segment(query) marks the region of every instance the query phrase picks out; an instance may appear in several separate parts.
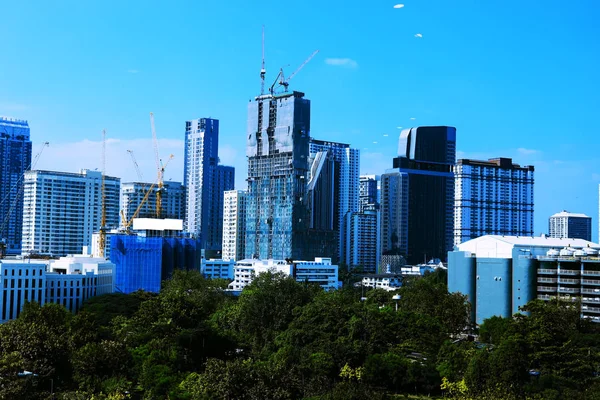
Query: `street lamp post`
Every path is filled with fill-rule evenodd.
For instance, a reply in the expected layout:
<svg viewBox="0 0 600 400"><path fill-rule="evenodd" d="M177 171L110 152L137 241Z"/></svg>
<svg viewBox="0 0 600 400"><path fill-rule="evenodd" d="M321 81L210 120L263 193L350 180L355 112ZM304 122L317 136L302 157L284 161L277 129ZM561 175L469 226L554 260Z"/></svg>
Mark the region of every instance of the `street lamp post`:
<svg viewBox="0 0 600 400"><path fill-rule="evenodd" d="M397 294L392 297L392 298L395 302L395 309L397 313L398 310L398 302L401 298L402 297L398 294Z"/></svg>

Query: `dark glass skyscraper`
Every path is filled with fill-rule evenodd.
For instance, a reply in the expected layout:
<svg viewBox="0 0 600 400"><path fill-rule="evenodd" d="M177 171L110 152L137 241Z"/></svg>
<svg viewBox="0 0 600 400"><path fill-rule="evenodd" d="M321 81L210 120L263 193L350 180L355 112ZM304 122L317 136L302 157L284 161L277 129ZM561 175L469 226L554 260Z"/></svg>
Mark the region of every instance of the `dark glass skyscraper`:
<svg viewBox="0 0 600 400"><path fill-rule="evenodd" d="M311 229L311 213L309 207L308 181L310 177L309 147L310 137L310 101L304 98L304 93L294 91L289 93L262 95L248 105L247 147L248 167L248 185L246 230L246 258L277 259L292 258L298 260L310 260L316 257L331 257L336 249L332 248L333 230ZM326 221L318 221L320 225Z"/></svg>
<svg viewBox="0 0 600 400"><path fill-rule="evenodd" d="M431 258L447 259L447 251L452 249L453 236L454 194L454 177L452 169L456 159L456 129L452 127L439 126L437 127L420 127L403 130L400 134L398 156L393 161L393 169L387 170L382 177L382 188L381 205L382 209L381 238L382 242L381 249L384 254L399 254L405 256L408 263L415 264Z"/></svg>
<svg viewBox="0 0 600 400"><path fill-rule="evenodd" d="M23 203L23 174L31 165L32 144L30 140L30 131L27 121L3 117L0 117L0 239L5 241L7 254L21 254Z"/></svg>

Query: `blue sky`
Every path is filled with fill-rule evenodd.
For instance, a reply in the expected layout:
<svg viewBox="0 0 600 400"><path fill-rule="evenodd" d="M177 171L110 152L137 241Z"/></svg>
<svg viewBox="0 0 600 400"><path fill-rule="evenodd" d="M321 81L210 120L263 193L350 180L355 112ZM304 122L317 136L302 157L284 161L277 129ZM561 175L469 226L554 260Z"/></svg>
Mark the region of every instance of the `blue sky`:
<svg viewBox="0 0 600 400"><path fill-rule="evenodd" d="M261 25L266 25L267 81L284 65L288 75L317 48L320 52L291 82L291 88L305 92L312 103L312 137L347 142L361 149L361 172L382 174L396 152L400 126L447 125L456 126L459 157L484 158L504 156L536 167L535 234L547 231L547 216L564 209L592 215L595 241L597 237L600 168L598 118L600 107L600 26L596 23L600 2L593 0L568 2L532 0L480 1L406 0L402 9L393 8L399 1L188 1L154 2L126 1L0 1L2 13L0 77L0 114L30 120L35 153L43 141L51 142L36 167L72 171L100 166L100 131L106 127L109 139L107 172L127 180L137 179L126 149L133 149L147 181L155 177L148 112L154 111L162 155L176 154L165 176L178 181L182 180L184 120L206 116L221 119L221 161L236 166L236 186L245 188L246 161L244 156L247 102L260 91Z"/></svg>

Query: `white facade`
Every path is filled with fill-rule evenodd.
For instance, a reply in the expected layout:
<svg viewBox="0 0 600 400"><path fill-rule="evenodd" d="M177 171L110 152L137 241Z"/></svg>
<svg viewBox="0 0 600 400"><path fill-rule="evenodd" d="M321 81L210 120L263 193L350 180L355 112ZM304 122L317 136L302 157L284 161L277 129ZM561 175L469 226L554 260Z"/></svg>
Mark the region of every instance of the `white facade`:
<svg viewBox="0 0 600 400"><path fill-rule="evenodd" d="M222 260L231 260L236 261L244 258L245 248L246 216L246 191L238 190L224 191L223 229Z"/></svg>
<svg viewBox="0 0 600 400"><path fill-rule="evenodd" d="M457 245L471 239L488 234L497 235L533 236L534 190L534 166L521 167L507 158L499 158L486 161L471 160L465 159L459 160L454 168L455 182L454 244Z"/></svg>
<svg viewBox="0 0 600 400"><path fill-rule="evenodd" d="M218 279L218 278L230 280L234 280L234 260L226 260L208 259L202 258L201 265L201 271L202 275L206 278L213 279Z"/></svg>
<svg viewBox="0 0 600 400"><path fill-rule="evenodd" d="M57 256L81 253L83 246L90 246L93 233L100 229L102 210L102 173L97 171L83 170L79 173L51 172L53 171L27 171L24 176L24 204L22 254L51 254ZM105 176L106 211L106 229L117 229L119 222L119 198L120 178Z"/></svg>
<svg viewBox="0 0 600 400"><path fill-rule="evenodd" d="M388 291L392 291L396 290L402 286L402 275L392 274L375 274L363 277L362 282L362 286L377 289L382 289Z"/></svg>
<svg viewBox="0 0 600 400"><path fill-rule="evenodd" d="M120 221L122 227L125 221L129 221L140 207L136 218L156 218L156 195L158 188L155 184L153 188L151 183L130 182L126 183L122 183L120 194L124 221ZM183 185L178 182L165 181L161 204L161 218L179 219L183 220L185 213L185 191ZM142 205L143 200L148 193L148 197ZM149 194L150 187L152 190Z"/></svg>
<svg viewBox="0 0 600 400"><path fill-rule="evenodd" d="M600 250L600 245L592 242L581 239L553 238L544 235L537 237L522 237L512 236L486 235L457 245L457 251L462 251L467 252L478 258L498 258L509 259L513 258L513 250L517 249L527 256L537 257L546 255L548 251L553 249L558 251L564 248L578 249L590 248Z"/></svg>
<svg viewBox="0 0 600 400"><path fill-rule="evenodd" d="M376 272L380 261L380 214L379 210L375 209L371 211L356 212L347 214L345 226L346 230L346 239L348 244L346 248L345 260L349 268L362 267L364 272Z"/></svg>
<svg viewBox="0 0 600 400"><path fill-rule="evenodd" d="M35 301L42 305L48 302L60 304L72 312L78 311L85 300L95 296L114 292L114 277L115 265L104 259L81 255L72 257L63 257L56 261L42 262L27 260L0 260L0 316L0 323L17 318L22 309L23 304L27 301Z"/></svg>
<svg viewBox="0 0 600 400"><path fill-rule="evenodd" d="M326 290L336 289L338 286L338 266L332 264L331 258L315 258L315 261L294 261L290 263L284 260L268 260L248 259L239 261L235 263L234 272L234 281L230 283L229 289L235 291L241 291L252 282L255 277L262 273L268 272L277 273L279 272L290 276L294 276L298 282L316 283Z"/></svg>
<svg viewBox="0 0 600 400"><path fill-rule="evenodd" d="M591 217L584 214L572 213L565 211L552 215L549 219L549 233L550 237L561 238L578 238L591 241Z"/></svg>

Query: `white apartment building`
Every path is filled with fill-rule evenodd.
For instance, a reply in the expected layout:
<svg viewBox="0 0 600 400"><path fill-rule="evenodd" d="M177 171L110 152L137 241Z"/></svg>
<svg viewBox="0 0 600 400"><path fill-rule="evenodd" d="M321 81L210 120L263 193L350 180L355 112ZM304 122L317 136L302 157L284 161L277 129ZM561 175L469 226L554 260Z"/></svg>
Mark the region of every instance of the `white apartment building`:
<svg viewBox="0 0 600 400"><path fill-rule="evenodd" d="M102 175L100 171L83 170L79 173L72 173L36 170L24 173L24 200L22 255L37 254L50 254L57 256L81 253L83 246L90 246L92 234L100 229L102 210ZM117 229L119 222L119 200L120 178L105 176L106 217L106 229Z"/></svg>
<svg viewBox="0 0 600 400"><path fill-rule="evenodd" d="M293 276L298 282L316 283L326 290L338 289L338 266L332 264L331 258L315 258L315 261L290 261L268 259L270 260L247 259L236 262L234 269L234 279L229 286L229 290L236 291L241 291L252 282L255 277L264 272L281 273L289 276Z"/></svg>
<svg viewBox="0 0 600 400"><path fill-rule="evenodd" d="M455 181L454 245L458 245L468 240L485 235L525 236L533 236L534 190L534 167L514 164L510 158L495 158L487 161L460 159L454 167Z"/></svg>
<svg viewBox="0 0 600 400"><path fill-rule="evenodd" d="M114 265L104 259L93 258L88 256L77 256L73 257L64 257L56 261L18 260L0 260L0 323L17 318L21 311L24 303L28 301L36 301L41 305L51 302L63 305L71 312L77 312L85 300L91 297L114 292Z"/></svg>
<svg viewBox="0 0 600 400"><path fill-rule="evenodd" d="M201 263L201 273L205 278L214 279L218 279L218 278L230 280L234 280L234 260L208 259L202 258Z"/></svg>
<svg viewBox="0 0 600 400"><path fill-rule="evenodd" d="M158 190L157 186L150 183L133 182L121 183L120 199L121 197L121 208L123 212L123 218L126 222L131 220L139 208L136 218L156 218L156 194ZM161 204L161 214L160 218L177 219L184 220L185 210L185 190L182 184L178 182L166 181L163 188ZM121 225L124 226L124 221L121 221ZM147 200L143 201L147 194Z"/></svg>
<svg viewBox="0 0 600 400"><path fill-rule="evenodd" d="M362 212L347 213L345 223L347 244L346 249L345 260L349 268L362 267L364 272L376 273L380 260L380 213L378 209L366 210Z"/></svg>
<svg viewBox="0 0 600 400"><path fill-rule="evenodd" d="M231 260L236 261L244 258L245 248L246 218L246 207L247 195L246 191L238 190L224 191L223 222L223 232L222 255L222 260Z"/></svg>
<svg viewBox="0 0 600 400"><path fill-rule="evenodd" d="M576 213L572 213L562 210L564 211L552 215L549 219L549 236L555 238L576 238L591 241L591 217L584 214Z"/></svg>

